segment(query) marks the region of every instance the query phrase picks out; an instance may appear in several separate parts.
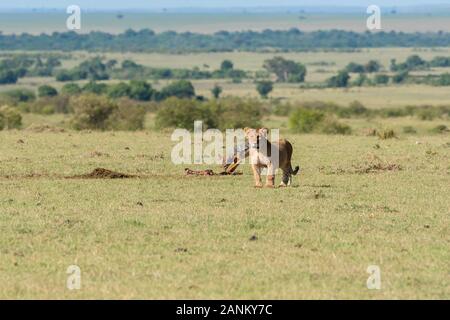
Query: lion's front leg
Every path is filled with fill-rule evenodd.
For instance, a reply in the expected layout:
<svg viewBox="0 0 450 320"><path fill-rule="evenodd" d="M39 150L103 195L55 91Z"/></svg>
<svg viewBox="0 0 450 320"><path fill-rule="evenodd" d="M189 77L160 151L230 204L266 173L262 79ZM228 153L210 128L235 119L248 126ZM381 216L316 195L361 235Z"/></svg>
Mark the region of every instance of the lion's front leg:
<svg viewBox="0 0 450 320"><path fill-rule="evenodd" d="M261 175L261 171L260 167L256 165L252 165L253 174L254 174L255 183L255 187L260 188L264 185L262 185Z"/></svg>
<svg viewBox="0 0 450 320"><path fill-rule="evenodd" d="M275 168L272 163L267 166L267 171L266 184L265 186L270 188L274 188L275 184Z"/></svg>

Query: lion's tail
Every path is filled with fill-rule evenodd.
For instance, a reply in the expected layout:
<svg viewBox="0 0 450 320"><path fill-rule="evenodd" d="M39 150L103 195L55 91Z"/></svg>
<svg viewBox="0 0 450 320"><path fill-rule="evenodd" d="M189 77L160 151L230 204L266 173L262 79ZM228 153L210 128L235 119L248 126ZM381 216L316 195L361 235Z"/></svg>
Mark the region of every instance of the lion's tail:
<svg viewBox="0 0 450 320"><path fill-rule="evenodd" d="M298 167L297 165L294 170L292 167L291 160L293 152L293 148L291 144L287 141L286 141L288 156L289 164L290 174L293 175L297 175L300 169L299 165Z"/></svg>
<svg viewBox="0 0 450 320"><path fill-rule="evenodd" d="M298 167L297 165L294 170L292 167L292 166L291 164L290 169L292 175L297 175L300 169L299 165Z"/></svg>

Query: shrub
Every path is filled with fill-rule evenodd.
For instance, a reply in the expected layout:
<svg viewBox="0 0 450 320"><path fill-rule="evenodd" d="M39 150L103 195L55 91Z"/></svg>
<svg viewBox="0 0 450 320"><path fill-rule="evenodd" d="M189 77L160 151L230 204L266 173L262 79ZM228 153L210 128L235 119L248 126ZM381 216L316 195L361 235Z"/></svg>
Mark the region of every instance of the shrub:
<svg viewBox="0 0 450 320"><path fill-rule="evenodd" d="M8 101L9 101L13 104L16 104L20 102L31 102L35 100L36 96L34 92L30 90L26 89L14 89L16 90L11 90L4 93L4 95Z"/></svg>
<svg viewBox="0 0 450 320"><path fill-rule="evenodd" d="M293 108L291 104L287 103L279 103L275 105L273 109L273 114L279 116L288 116L291 112Z"/></svg>
<svg viewBox="0 0 450 320"><path fill-rule="evenodd" d="M162 102L160 107L156 115L155 123L157 128L168 128L166 127L184 128L192 130L194 125L194 121L198 120L202 120L206 126L211 127L215 126L211 113L200 107L200 103L190 99L180 99L175 97L171 97Z"/></svg>
<svg viewBox="0 0 450 320"><path fill-rule="evenodd" d="M430 67L450 67L450 57L447 57L440 56L433 58L429 63Z"/></svg>
<svg viewBox="0 0 450 320"><path fill-rule="evenodd" d="M334 87L338 88L343 87L347 87L350 77L347 71L339 71L339 73L335 76L332 77L327 80L327 86L330 87Z"/></svg>
<svg viewBox="0 0 450 320"><path fill-rule="evenodd" d="M315 110L305 109L301 108L294 111L289 118L288 124L290 129L294 132L303 133L309 133L316 129L324 119L325 115L323 112Z"/></svg>
<svg viewBox="0 0 450 320"><path fill-rule="evenodd" d="M113 86L108 87L107 93L110 98L114 98L129 97L131 94L131 86L123 82L120 82L120 83L112 85ZM136 89L137 87L135 84L133 94L139 97L140 97L139 91L138 93Z"/></svg>
<svg viewBox="0 0 450 320"><path fill-rule="evenodd" d="M363 116L367 116L371 113L370 112L363 104L358 101L354 101L346 108L342 108L338 109L337 114L341 117L345 118L349 118L353 116L359 116L357 117Z"/></svg>
<svg viewBox="0 0 450 320"><path fill-rule="evenodd" d="M437 110L431 107L427 106L426 106L422 109L417 111L417 116L422 120L426 120L430 121L440 116L439 110Z"/></svg>
<svg viewBox="0 0 450 320"><path fill-rule="evenodd" d="M381 117L385 117L389 118L394 117L402 117L410 115L410 112L405 108L397 108L393 107L395 108L387 108L381 109L376 111L376 114L380 115Z"/></svg>
<svg viewBox="0 0 450 320"><path fill-rule="evenodd" d="M393 83L400 84L400 83L404 83L407 79L409 75L410 74L406 71L402 71L404 72L400 72L394 75L392 78Z"/></svg>
<svg viewBox="0 0 450 320"><path fill-rule="evenodd" d="M81 87L76 83L68 83L63 86L61 90L61 93L65 95L76 95L81 93L82 91Z"/></svg>
<svg viewBox="0 0 450 320"><path fill-rule="evenodd" d="M91 81L84 86L83 85L82 92L85 93L92 93L98 95L104 94L106 93L108 88L107 84L101 83L96 83L95 81Z"/></svg>
<svg viewBox="0 0 450 320"><path fill-rule="evenodd" d="M22 124L22 118L20 112L17 111L17 109L7 106L2 106L0 109L0 130L5 129L11 129L20 128Z"/></svg>
<svg viewBox="0 0 450 320"><path fill-rule="evenodd" d="M438 79L434 82L435 85L440 86L450 86L450 74L448 73L443 73L445 74L441 74Z"/></svg>
<svg viewBox="0 0 450 320"><path fill-rule="evenodd" d="M87 129L100 130L138 130L143 128L145 116L145 107L135 103L127 99L120 99L117 103L105 96L100 96L92 94L83 94L85 95L75 96L70 99L70 104L74 111L74 116L71 122L74 129L79 130Z"/></svg>
<svg viewBox="0 0 450 320"><path fill-rule="evenodd" d="M193 98L195 95L195 91L194 87L190 81L185 80L181 80L172 83L162 89L161 94L161 98L175 97L183 99L184 98Z"/></svg>
<svg viewBox="0 0 450 320"><path fill-rule="evenodd" d="M38 88L38 96L41 97L52 97L58 95L58 91L54 88L51 86L47 85L43 85Z"/></svg>
<svg viewBox="0 0 450 320"><path fill-rule="evenodd" d="M72 97L70 102L74 112L74 116L72 120L73 129L80 130L86 129L103 130L108 129L108 119L117 108L116 104L106 97L92 94L87 94L75 97Z"/></svg>
<svg viewBox="0 0 450 320"><path fill-rule="evenodd" d="M27 112L49 115L55 113L62 113L66 114L71 112L69 100L70 100L69 96L65 95L49 97L44 97L32 103L24 105L20 105L22 111Z"/></svg>
<svg viewBox="0 0 450 320"><path fill-rule="evenodd" d="M359 75L352 83L353 86L357 86L360 87L366 84L370 84L370 80L364 73L360 73Z"/></svg>
<svg viewBox="0 0 450 320"><path fill-rule="evenodd" d="M382 85L388 84L390 79L388 75L382 74L377 74L374 79L375 84Z"/></svg>
<svg viewBox="0 0 450 320"><path fill-rule="evenodd" d="M133 131L140 130L144 128L145 113L146 113L145 107L130 100L126 98L118 100L117 107L108 119L106 127L109 129L127 131Z"/></svg>
<svg viewBox="0 0 450 320"><path fill-rule="evenodd" d="M321 126L321 132L326 134L335 135L348 135L352 133L352 131L351 127L345 124L339 122L331 117L326 117Z"/></svg>
<svg viewBox="0 0 450 320"><path fill-rule="evenodd" d="M207 102L203 104L203 108L205 108L211 116L216 128L224 130L226 129L250 127L259 127L262 114L263 108L257 100L249 99L242 99L234 97L228 97L223 99Z"/></svg>
<svg viewBox="0 0 450 320"><path fill-rule="evenodd" d="M156 116L156 128L176 127L180 128L193 129L194 121L199 120L203 121L204 127L209 128L227 129L230 128L256 127L260 125L262 107L259 102L254 100L246 100L234 97L204 102L197 101L190 99L181 99L173 97L162 102Z"/></svg>
<svg viewBox="0 0 450 320"><path fill-rule="evenodd" d="M120 85L120 88L116 87L116 90L120 90L123 92L129 90L129 94L128 96L132 99L142 101L147 101L151 100L155 93L155 91L150 84L145 81L144 81L132 80L129 85L129 89L126 88L126 84L124 84Z"/></svg>

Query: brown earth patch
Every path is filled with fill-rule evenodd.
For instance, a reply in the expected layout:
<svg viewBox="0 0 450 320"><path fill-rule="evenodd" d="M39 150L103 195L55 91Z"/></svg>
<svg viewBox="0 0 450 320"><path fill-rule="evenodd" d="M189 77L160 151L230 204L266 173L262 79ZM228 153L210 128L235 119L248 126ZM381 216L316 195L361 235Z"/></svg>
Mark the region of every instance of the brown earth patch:
<svg viewBox="0 0 450 320"><path fill-rule="evenodd" d="M137 176L113 171L107 169L101 168L95 168L91 173L69 177L66 178L79 179L122 179L137 178Z"/></svg>

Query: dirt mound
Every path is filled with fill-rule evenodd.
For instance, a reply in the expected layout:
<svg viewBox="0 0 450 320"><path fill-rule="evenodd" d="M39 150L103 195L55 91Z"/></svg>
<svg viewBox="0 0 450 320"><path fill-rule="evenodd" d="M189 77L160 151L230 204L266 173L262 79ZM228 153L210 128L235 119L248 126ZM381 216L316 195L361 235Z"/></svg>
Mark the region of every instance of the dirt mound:
<svg viewBox="0 0 450 320"><path fill-rule="evenodd" d="M74 176L68 178L81 179L122 179L135 178L136 176L113 171L107 169L101 168L97 168L92 171L92 172L87 174Z"/></svg>

